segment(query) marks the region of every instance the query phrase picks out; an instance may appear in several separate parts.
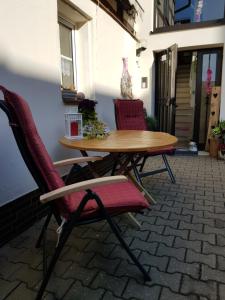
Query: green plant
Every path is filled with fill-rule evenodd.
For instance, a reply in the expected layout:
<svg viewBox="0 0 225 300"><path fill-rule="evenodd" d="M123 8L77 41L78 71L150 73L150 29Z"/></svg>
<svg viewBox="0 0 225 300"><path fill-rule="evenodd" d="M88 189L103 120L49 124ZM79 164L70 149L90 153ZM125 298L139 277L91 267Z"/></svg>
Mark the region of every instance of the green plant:
<svg viewBox="0 0 225 300"><path fill-rule="evenodd" d="M152 116L146 116L146 121L148 130L152 131L156 131L157 129L157 120Z"/></svg>
<svg viewBox="0 0 225 300"><path fill-rule="evenodd" d="M225 120L221 120L218 124L218 126L212 129L212 133L214 137L218 139L220 144L225 144Z"/></svg>
<svg viewBox="0 0 225 300"><path fill-rule="evenodd" d="M81 114L82 112L83 122L83 134L84 138L88 139L95 138L102 139L107 136L109 135L109 129L104 123L99 120L98 119L97 114L95 111L95 106L97 102L87 99L83 99L79 104L78 109Z"/></svg>

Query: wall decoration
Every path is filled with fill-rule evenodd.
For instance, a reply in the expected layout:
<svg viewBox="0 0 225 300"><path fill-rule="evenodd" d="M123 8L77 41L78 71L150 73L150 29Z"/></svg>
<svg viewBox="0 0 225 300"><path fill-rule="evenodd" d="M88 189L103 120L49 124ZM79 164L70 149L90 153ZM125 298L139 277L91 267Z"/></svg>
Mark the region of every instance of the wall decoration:
<svg viewBox="0 0 225 300"><path fill-rule="evenodd" d="M121 80L121 95L125 98L133 99L132 88L132 82L131 77L128 71L128 58L122 58L123 64L123 68Z"/></svg>

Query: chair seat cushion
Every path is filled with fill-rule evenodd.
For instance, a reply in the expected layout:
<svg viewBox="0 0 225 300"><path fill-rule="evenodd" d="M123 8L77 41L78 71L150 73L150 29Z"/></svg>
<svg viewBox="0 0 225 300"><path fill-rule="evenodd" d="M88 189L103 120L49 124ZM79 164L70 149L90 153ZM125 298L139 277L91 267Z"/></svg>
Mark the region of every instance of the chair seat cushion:
<svg viewBox="0 0 225 300"><path fill-rule="evenodd" d="M172 145L171 147L167 147L159 150L149 150L147 153L148 156L153 156L165 154L169 155L173 155L175 151L175 149Z"/></svg>
<svg viewBox="0 0 225 300"><path fill-rule="evenodd" d="M112 215L127 212L136 212L149 207L149 204L141 193L132 183L128 182L124 182L122 183L106 184L98 186L92 189L100 198L104 205L108 213ZM82 199L87 192L77 192L72 194L60 203L60 200L57 200L62 216L68 219L69 215L75 211L78 207ZM89 200L87 203L81 216L81 219L87 219L100 216L99 213L99 208L95 200Z"/></svg>

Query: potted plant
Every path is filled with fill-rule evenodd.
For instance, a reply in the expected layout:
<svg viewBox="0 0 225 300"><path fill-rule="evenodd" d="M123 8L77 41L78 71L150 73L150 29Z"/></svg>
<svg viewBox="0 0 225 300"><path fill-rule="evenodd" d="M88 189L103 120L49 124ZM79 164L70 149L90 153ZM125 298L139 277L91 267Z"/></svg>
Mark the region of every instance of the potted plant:
<svg viewBox="0 0 225 300"><path fill-rule="evenodd" d="M219 157L224 159L225 157L225 120L221 120L216 127L212 129L212 133L215 138L216 139L218 143L218 147Z"/></svg>
<svg viewBox="0 0 225 300"><path fill-rule="evenodd" d="M78 110L82 114L83 120L83 134L84 138L88 139L95 138L102 139L107 136L108 136L110 131L108 127L102 121L98 120L97 114L95 111L95 106L97 103L96 101L87 99L84 99L79 103Z"/></svg>

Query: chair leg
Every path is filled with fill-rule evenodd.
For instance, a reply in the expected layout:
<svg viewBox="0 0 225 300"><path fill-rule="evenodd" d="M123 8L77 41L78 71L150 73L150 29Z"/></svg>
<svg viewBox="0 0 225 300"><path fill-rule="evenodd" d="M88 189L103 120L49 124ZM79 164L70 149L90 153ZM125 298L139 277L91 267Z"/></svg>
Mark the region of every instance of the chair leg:
<svg viewBox="0 0 225 300"><path fill-rule="evenodd" d="M142 187L143 185L140 174L139 173L136 165L133 159L131 159L131 163L134 174L137 181Z"/></svg>
<svg viewBox="0 0 225 300"><path fill-rule="evenodd" d="M121 235L117 227L114 223L114 222L110 217L106 217L107 220L113 232L116 236L122 246L126 251L135 264L137 266L144 276L144 280L147 281L151 281L151 278L147 272L144 268L140 263L136 257L131 251L129 247L124 240Z"/></svg>
<svg viewBox="0 0 225 300"><path fill-rule="evenodd" d="M171 179L172 183L174 183L175 185L176 181L175 178L173 174L169 164L167 158L165 154L162 154L162 157L165 164L167 170Z"/></svg>
<svg viewBox="0 0 225 300"><path fill-rule="evenodd" d="M72 228L68 228L68 225L66 230L63 229L63 231L61 234L61 236L58 244L55 250L55 252L52 258L45 274L41 284L40 288L36 297L36 300L41 300L45 289L47 285L54 268L58 258L69 236L71 232Z"/></svg>
<svg viewBox="0 0 225 300"><path fill-rule="evenodd" d="M142 172L146 161L147 160L147 156L145 156L142 161L139 171L140 172Z"/></svg>
<svg viewBox="0 0 225 300"><path fill-rule="evenodd" d="M50 211L48 215L47 216L47 217L43 226L40 234L35 246L36 248L40 248L42 240L47 229L49 223L52 216L52 211Z"/></svg>
<svg viewBox="0 0 225 300"><path fill-rule="evenodd" d="M117 165L117 160L115 163L114 161L113 167L111 172L111 176L114 176L115 174L116 169Z"/></svg>

